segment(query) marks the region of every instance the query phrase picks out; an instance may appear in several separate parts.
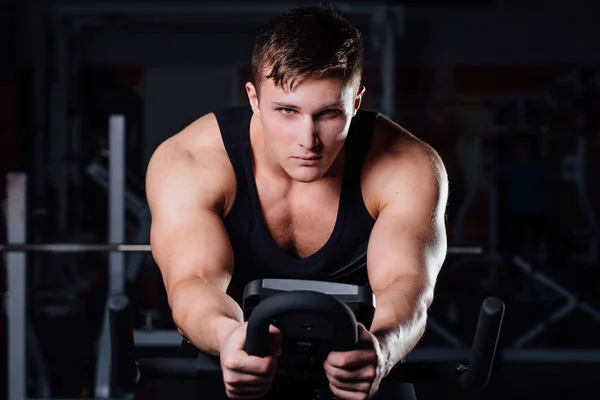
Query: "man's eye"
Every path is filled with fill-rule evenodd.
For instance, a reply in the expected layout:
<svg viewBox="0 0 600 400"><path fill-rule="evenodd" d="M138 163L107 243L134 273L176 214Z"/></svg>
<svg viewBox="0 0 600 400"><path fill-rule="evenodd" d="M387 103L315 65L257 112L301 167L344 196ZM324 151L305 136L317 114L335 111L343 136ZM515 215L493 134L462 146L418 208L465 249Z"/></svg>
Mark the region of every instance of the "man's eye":
<svg viewBox="0 0 600 400"><path fill-rule="evenodd" d="M330 110L326 110L322 111L319 115L320 117L324 116L325 117L334 117L340 114L340 112L339 110L331 109Z"/></svg>
<svg viewBox="0 0 600 400"><path fill-rule="evenodd" d="M296 112L295 111L295 110L288 108L280 108L279 111L286 115L290 115Z"/></svg>

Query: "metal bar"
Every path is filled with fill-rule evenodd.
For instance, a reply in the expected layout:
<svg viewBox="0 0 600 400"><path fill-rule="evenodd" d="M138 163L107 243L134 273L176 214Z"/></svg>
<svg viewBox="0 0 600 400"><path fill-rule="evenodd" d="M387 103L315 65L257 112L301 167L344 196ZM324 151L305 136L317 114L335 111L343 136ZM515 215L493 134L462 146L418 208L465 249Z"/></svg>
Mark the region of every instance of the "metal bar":
<svg viewBox="0 0 600 400"><path fill-rule="evenodd" d="M521 335L513 342L513 346L519 348L531 343L535 338L539 336L552 324L557 322L572 312L576 307L576 303L572 301L568 301L567 303L558 309L548 317L540 321L526 332Z"/></svg>
<svg viewBox="0 0 600 400"><path fill-rule="evenodd" d="M39 252L62 253L99 252L150 252L152 247L148 244L94 244L72 243L65 243L19 244L5 243L7 244L0 244L0 252ZM479 255L484 253L483 248L475 246L471 247L456 246L447 248L448 254L472 255Z"/></svg>
<svg viewBox="0 0 600 400"><path fill-rule="evenodd" d="M585 303L580 303L578 304L579 308L598 321L600 321L600 311L597 310L587 303L583 302Z"/></svg>
<svg viewBox="0 0 600 400"><path fill-rule="evenodd" d="M37 375L35 387L35 393L41 397L51 397L50 380L43 351L35 333L34 327L33 327L28 318L26 318L26 341L29 354L30 353L33 366L36 370Z"/></svg>
<svg viewBox="0 0 600 400"><path fill-rule="evenodd" d="M489 247L488 251L493 255L498 254L498 226L499 212L498 208L499 204L498 193L499 191L497 181L493 180L490 186L489 193L490 191L489 200L490 201L489 208L490 226L488 230L489 232ZM491 262L488 269L488 282L491 287L496 287L499 283L499 277L500 263L496 262Z"/></svg>
<svg viewBox="0 0 600 400"><path fill-rule="evenodd" d="M547 276L533 269L533 267L526 260L519 256L514 256L512 260L515 266L519 267L521 269L533 279L540 282L562 296L566 299L570 301L575 301L576 297L568 290L551 279Z"/></svg>
<svg viewBox="0 0 600 400"><path fill-rule="evenodd" d="M109 119L109 225L109 240L115 243L123 242L125 234L125 172L126 168L125 157L125 117L121 115L112 115ZM99 398L108 398L112 395L111 378L111 367L110 356L111 352L108 313L108 306L105 311L103 328L101 333L97 363L95 395ZM112 252L109 256L109 295L123 293L125 286L125 260L123 252Z"/></svg>
<svg viewBox="0 0 600 400"><path fill-rule="evenodd" d="M139 272L142 268L143 263L146 256L147 255L140 252L128 255L126 267L126 278L127 282L134 282L138 277ZM143 212L139 213L140 217L138 221L138 227L137 240L141 243L145 242L150 237L151 223L151 217L149 209L147 209ZM148 248L150 251L150 247L148 244Z"/></svg>
<svg viewBox="0 0 600 400"><path fill-rule="evenodd" d="M118 244L114 245L108 244L88 244L66 243L56 243L52 244L8 244L0 245L0 252L39 252L62 253L100 252L148 252L152 250L149 244Z"/></svg>
<svg viewBox="0 0 600 400"><path fill-rule="evenodd" d="M448 255L449 254L470 255L480 255L484 254L484 251L482 247L474 246L450 246L447 250Z"/></svg>
<svg viewBox="0 0 600 400"><path fill-rule="evenodd" d="M554 348L520 349L506 348L498 351L497 356L502 362L515 363L578 363L576 364L589 363L600 364L600 349L596 348L586 349ZM425 347L413 350L406 358L406 362L468 362L471 354L471 350L467 348L463 349L440 347Z"/></svg>
<svg viewBox="0 0 600 400"><path fill-rule="evenodd" d="M247 14L260 15L281 13L299 5L297 4L263 5L221 4L204 5L180 3L145 3L141 4L121 2L110 4L96 2L94 3L67 3L54 6L54 12L57 16L80 17L90 17L100 15L124 16L135 15L145 16L152 15L177 15L188 16L192 14L204 15L213 14ZM337 4L336 7L343 13L349 14L370 15L382 9L402 9L398 6L390 6L382 5L364 6L353 4Z"/></svg>
<svg viewBox="0 0 600 400"><path fill-rule="evenodd" d="M126 169L125 154L125 117L122 115L112 115L109 120L109 227L109 241L112 243L122 243L125 237L125 173ZM109 261L110 272L110 295L114 294L123 293L125 285L125 275L124 271L125 259L124 255L120 252L111 252Z"/></svg>
<svg viewBox="0 0 600 400"><path fill-rule="evenodd" d="M26 362L26 316L27 262L25 253L12 253L5 256L7 279L6 308L8 328L8 400L21 400L26 398L26 377L27 373ZM10 173L6 175L7 206L6 210L7 232L8 242L18 244L26 241L27 216L26 212L27 196L27 176L23 173Z"/></svg>
<svg viewBox="0 0 600 400"><path fill-rule="evenodd" d="M590 198L587 185L586 170L587 143L585 138L579 138L577 142L578 153L577 161L578 165L577 184L578 193L590 228L597 228L597 220L595 210ZM586 258L587 262L594 264L597 262L598 256L598 245L597 238L592 237L588 237L588 253Z"/></svg>
<svg viewBox="0 0 600 400"><path fill-rule="evenodd" d="M177 330L134 330L134 341L136 346L145 347L143 346L156 347L162 347L166 346L171 347L179 347L182 342L182 337Z"/></svg>
<svg viewBox="0 0 600 400"><path fill-rule="evenodd" d="M503 361L508 362L520 362L543 363L600 363L600 349L553 349L549 348L545 349L509 349L503 351L501 356Z"/></svg>
<svg viewBox="0 0 600 400"><path fill-rule="evenodd" d="M564 305L560 307L549 316L542 320L528 331L515 340L513 347L521 347L527 344L536 337L545 331L548 325L552 323L556 323L574 310L578 308L587 313L595 319L600 321L600 313L588 304L579 302L578 298L574 294L545 275L533 269L530 264L520 257L516 256L513 259L513 263L534 279L540 282L547 287L564 297L567 301Z"/></svg>
<svg viewBox="0 0 600 400"><path fill-rule="evenodd" d="M472 180L468 195L463 201L460 206L454 221L453 238L455 242L461 243L463 239L464 228L466 223L466 219L468 214L472 209L474 203L481 189L483 179L481 171L483 168L483 161L482 157L483 147L482 138L478 136L473 139L473 143L471 149L471 157L474 167L471 172L472 176Z"/></svg>
<svg viewBox="0 0 600 400"><path fill-rule="evenodd" d="M52 87L52 97L50 115L52 119L51 132L52 143L51 150L51 173L53 177L53 182L57 197L57 232L61 235L65 234L67 229L68 209L68 177L64 162L67 149L67 137L69 128L68 119L68 89L69 57L68 28L59 21L55 21L54 32L55 47L54 56L55 80Z"/></svg>
<svg viewBox="0 0 600 400"><path fill-rule="evenodd" d="M40 210L46 210L46 190L45 186L47 169L46 160L47 156L45 146L47 144L46 133L46 115L47 97L46 87L47 61L47 32L45 22L45 15L42 11L42 7L30 7L35 10L34 39L34 63L33 86L33 151L34 155L33 166L33 191L35 198L33 206Z"/></svg>
<svg viewBox="0 0 600 400"><path fill-rule="evenodd" d="M434 332L444 340L455 347L458 348L464 347L464 343L454 334L448 330L440 323L431 317L428 317L427 321L427 325L430 330Z"/></svg>

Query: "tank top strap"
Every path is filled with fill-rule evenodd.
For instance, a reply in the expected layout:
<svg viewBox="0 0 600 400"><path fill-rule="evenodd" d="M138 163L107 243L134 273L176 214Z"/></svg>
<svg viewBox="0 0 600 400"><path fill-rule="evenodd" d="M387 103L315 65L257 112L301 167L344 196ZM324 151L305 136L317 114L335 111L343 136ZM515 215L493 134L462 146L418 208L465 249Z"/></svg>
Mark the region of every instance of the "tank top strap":
<svg viewBox="0 0 600 400"><path fill-rule="evenodd" d="M245 171L247 162L246 158L250 144L249 132L250 120L252 116L252 109L249 107L231 107L218 110L214 112L216 117L221 134L223 142L236 176L243 176Z"/></svg>
<svg viewBox="0 0 600 400"><path fill-rule="evenodd" d="M346 146L346 157L349 163L348 174L346 178L350 179L355 184L360 182L361 173L368 153L370 149L376 123L380 113L367 110L359 110L353 119L347 139Z"/></svg>

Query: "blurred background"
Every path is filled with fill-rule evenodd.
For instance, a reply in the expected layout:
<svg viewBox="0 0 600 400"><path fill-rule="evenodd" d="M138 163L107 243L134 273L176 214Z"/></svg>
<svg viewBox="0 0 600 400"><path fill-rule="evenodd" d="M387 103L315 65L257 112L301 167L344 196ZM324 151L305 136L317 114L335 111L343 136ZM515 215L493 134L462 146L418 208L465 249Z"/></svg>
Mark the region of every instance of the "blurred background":
<svg viewBox="0 0 600 400"><path fill-rule="evenodd" d="M412 356L424 360L461 360L468 352L481 300L490 295L501 296L507 307L496 366L487 390L474 397L488 399L555 398L573 399L596 398L600 384L600 279L597 220L600 209L600 183L595 174L600 165L600 56L599 2L580 0L506 0L420 1L348 1L337 5L362 30L365 39L367 60L364 108L381 110L439 151L450 175L451 189L448 210L448 233L451 246L482 246L483 255L449 254L440 278L428 330ZM157 145L203 114L222 107L247 104L243 85L249 77L253 42L263 23L291 6L316 2L211 2L101 1L5 0L0 3L0 190L3 207L0 241L98 243L148 243L150 219L143 189L147 161ZM4 255L0 261L0 288L6 308L21 314L12 320L0 312L0 399L9 399L10 384L28 398L107 398L106 325L103 318L107 293L122 284L130 295L135 309L136 341L146 354L168 354L181 341L173 327L160 275L150 253L129 253L114 257L104 253ZM125 196L121 215L109 212L109 154L121 156L123 184L111 182ZM417 393L422 399L465 398L465 394L443 383L417 384ZM111 132L122 130L126 139L111 149ZM11 336L16 342L8 341L11 321L23 327ZM160 398L151 388L135 397ZM115 282L117 268L126 268L126 278ZM10 360L9 347L22 349Z"/></svg>

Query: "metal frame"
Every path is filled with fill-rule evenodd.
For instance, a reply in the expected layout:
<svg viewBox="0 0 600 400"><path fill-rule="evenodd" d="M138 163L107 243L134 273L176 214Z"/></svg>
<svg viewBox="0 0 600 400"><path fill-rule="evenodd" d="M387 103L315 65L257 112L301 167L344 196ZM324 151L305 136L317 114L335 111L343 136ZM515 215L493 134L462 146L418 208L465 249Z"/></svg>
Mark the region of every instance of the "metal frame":
<svg viewBox="0 0 600 400"><path fill-rule="evenodd" d="M109 149L110 153L109 162L109 242L114 243L122 243L125 235L125 171L126 167L125 158L125 117L121 115L110 116L109 125ZM110 343L110 335L108 319L108 307L106 307L101 335L100 337L97 356L96 383L95 393L96 397L107 398L111 396L110 383L110 372L111 368L110 359L111 350ZM110 252L109 257L109 297L114 294L123 293L125 288L125 262L123 252Z"/></svg>
<svg viewBox="0 0 600 400"><path fill-rule="evenodd" d="M464 267L474 263L487 263L488 282L493 287L497 279L498 268L504 263L510 262L529 278L542 285L549 291L565 300L564 304L560 305L548 317L540 318L520 335L505 349L498 353L505 361L526 362L530 361L541 362L593 362L600 363L600 348L586 350L545 348L541 349L529 349L525 347L545 331L549 324L557 323L576 309L583 311L596 321L600 322L600 311L589 304L581 301L576 295L546 275L537 271L522 257L514 257L510 260L498 252L497 239L499 217L498 212L498 190L495 178L491 176L489 171L493 171L497 161L495 154L486 154L483 139L480 135L474 139L473 158L477 166L474 184L459 211L454 231L455 239L461 241L466 217L473 204L475 198L483 187L488 187L490 191L490 205L489 249L483 257L458 260L445 268L454 269ZM563 161L563 180L575 183L592 230L597 226L595 215L586 192L585 171L585 140L580 138L577 143L577 151L573 155L565 157ZM441 324L435 323L429 327L434 331L446 342L457 347L457 338ZM597 240L590 239L587 257L579 257L580 261L594 262L597 257ZM540 125L539 130L542 139L541 148L542 152L547 155L547 128ZM505 130L502 126L492 125L490 135L502 135ZM523 107L523 102L517 99L517 105Z"/></svg>
<svg viewBox="0 0 600 400"><path fill-rule="evenodd" d="M547 317L538 321L535 325L525 332L514 341L512 346L516 348L521 348L532 342L532 341L546 330L547 326L558 322L574 311L578 309L582 311L598 322L600 322L600 311L592 307L589 303L583 302L573 293L546 275L536 271L527 261L520 257L515 256L512 261L514 265L520 269L526 274L566 300L565 303Z"/></svg>
<svg viewBox="0 0 600 400"><path fill-rule="evenodd" d="M8 396L8 400L20 400L26 398L26 384L27 370L26 366L27 350L26 336L27 322L26 310L27 262L25 253L12 252L5 255L5 261L7 276L6 308L8 329ZM8 243L21 244L25 243L27 235L26 230L27 225L26 200L27 176L23 173L13 173L7 175L7 206L6 210L7 230Z"/></svg>
<svg viewBox="0 0 600 400"><path fill-rule="evenodd" d="M49 113L50 127L49 160L50 167L49 172L51 180L56 189L58 206L57 215L57 230L61 235L66 233L67 228L66 224L68 209L68 174L64 159L68 148L67 144L70 131L69 116L69 57L69 27L65 24L58 20L54 20L52 33L54 44L54 53L50 56L55 72L55 78L50 89L50 108Z"/></svg>
<svg viewBox="0 0 600 400"><path fill-rule="evenodd" d="M598 261L599 256L598 221L594 208L590 200L587 186L586 167L587 144L585 138L579 137L576 143L576 151L572 154L564 157L562 165L562 177L565 182L569 182L575 184L582 208L588 222L589 235L584 232L581 236L587 237L588 247L587 254L578 254L573 256L573 260L586 264L595 265Z"/></svg>
<svg viewBox="0 0 600 400"><path fill-rule="evenodd" d="M47 92L46 83L47 67L48 69L46 31L41 7L36 7L35 22L33 25L34 49L33 55L34 59L33 90L32 97L34 104L32 112L33 124L33 134L34 152L33 169L34 175L32 185L34 195L36 199L32 205L44 211L46 206L45 189L45 184L47 171L46 152L46 136L44 133L47 121L46 110L47 105L46 100Z"/></svg>
<svg viewBox="0 0 600 400"><path fill-rule="evenodd" d="M508 363L553 363L600 364L600 349L595 348L587 349L553 348L537 348L533 349L519 348L506 348L497 350L497 357L501 362ZM469 360L471 353L470 348L460 348L456 349L444 347L425 347L416 349L406 356L406 360L410 362L465 362Z"/></svg>

